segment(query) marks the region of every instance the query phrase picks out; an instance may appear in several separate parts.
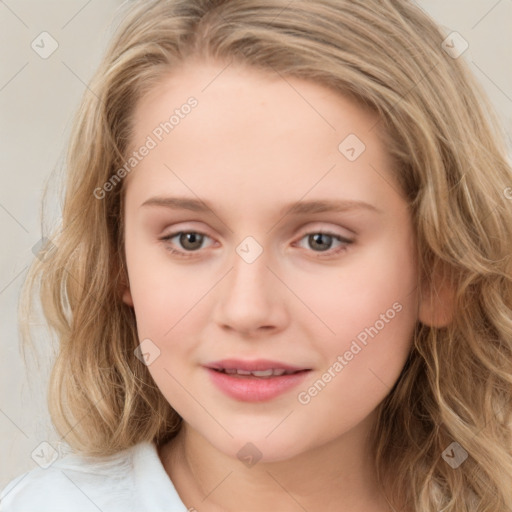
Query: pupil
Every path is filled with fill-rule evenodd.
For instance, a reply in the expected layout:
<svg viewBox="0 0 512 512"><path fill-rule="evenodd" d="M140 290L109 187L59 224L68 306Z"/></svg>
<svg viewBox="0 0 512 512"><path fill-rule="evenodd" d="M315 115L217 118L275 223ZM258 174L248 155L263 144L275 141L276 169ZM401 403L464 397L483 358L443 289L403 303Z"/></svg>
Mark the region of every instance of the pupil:
<svg viewBox="0 0 512 512"><path fill-rule="evenodd" d="M182 233L180 237L180 242L184 248L186 248L192 250L197 249L201 246L202 240L202 235L201 235L197 233ZM198 240L199 241L198 245L194 247L194 244L197 244ZM191 247L187 244L192 244L192 247Z"/></svg>
<svg viewBox="0 0 512 512"><path fill-rule="evenodd" d="M322 250L326 250L329 248L325 246L327 246L331 244L325 242L325 240L322 244L322 237L327 237L330 241L332 237L329 235L320 233L316 233L318 234L310 235L310 242L313 248L315 245ZM316 242L320 239L320 243ZM322 246L323 245L324 247L319 247L318 246L318 245Z"/></svg>

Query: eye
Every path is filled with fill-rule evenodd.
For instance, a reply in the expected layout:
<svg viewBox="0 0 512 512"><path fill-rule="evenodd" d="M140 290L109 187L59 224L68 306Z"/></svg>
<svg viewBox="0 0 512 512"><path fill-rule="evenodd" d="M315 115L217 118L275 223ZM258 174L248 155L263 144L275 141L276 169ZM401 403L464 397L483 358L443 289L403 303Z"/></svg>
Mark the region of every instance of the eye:
<svg viewBox="0 0 512 512"><path fill-rule="evenodd" d="M315 232L306 233L299 241L306 239L306 243L315 249L314 252L326 253L330 256L338 254L346 250L348 246L354 242L335 233L324 231L313 231ZM342 244L333 250L330 248L334 240ZM323 257L320 254L319 257Z"/></svg>
<svg viewBox="0 0 512 512"><path fill-rule="evenodd" d="M320 230L307 233L299 240L307 239L307 243L314 249L313 252L326 253L330 256L336 255L346 250L348 246L354 242L335 233ZM166 243L166 248L170 253L183 258L194 257L194 252L198 252L202 247L204 240L210 237L203 233L195 231L179 231L161 238L160 240L164 242L170 242L175 238L178 240L173 244L181 246L184 250L177 250L169 244ZM334 251L331 247L335 240L340 244ZM318 256L323 258L323 255Z"/></svg>
<svg viewBox="0 0 512 512"><path fill-rule="evenodd" d="M166 246L166 249L173 254L186 258L187 257L193 256L193 254L187 254L187 253L198 251L201 247L204 240L209 237L203 233L192 231L180 231L164 237L160 239L165 242L170 242L172 239L177 238L179 245L185 249L185 251L179 251L170 246Z"/></svg>

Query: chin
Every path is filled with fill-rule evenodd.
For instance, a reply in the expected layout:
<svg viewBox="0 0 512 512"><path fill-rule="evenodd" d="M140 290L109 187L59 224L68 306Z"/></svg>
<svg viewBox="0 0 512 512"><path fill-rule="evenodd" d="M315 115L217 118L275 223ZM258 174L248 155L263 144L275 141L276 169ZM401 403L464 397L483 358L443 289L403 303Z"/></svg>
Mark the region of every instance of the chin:
<svg viewBox="0 0 512 512"><path fill-rule="evenodd" d="M238 459L248 467L258 463L269 463L285 461L290 459L302 453L307 448L298 444L303 439L285 435L280 436L275 433L270 434L267 430L263 432L254 428L254 431L249 430L245 430L238 435L231 430L232 438L222 440L220 443L216 440L210 439L209 442L226 455L234 459Z"/></svg>

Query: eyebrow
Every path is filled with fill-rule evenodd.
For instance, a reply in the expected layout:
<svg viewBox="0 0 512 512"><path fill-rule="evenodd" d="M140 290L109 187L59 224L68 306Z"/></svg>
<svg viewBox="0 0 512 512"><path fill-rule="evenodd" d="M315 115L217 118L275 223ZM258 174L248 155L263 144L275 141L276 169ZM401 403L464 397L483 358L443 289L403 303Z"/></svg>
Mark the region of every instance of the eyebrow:
<svg viewBox="0 0 512 512"><path fill-rule="evenodd" d="M295 215L334 212L340 213L352 210L366 210L376 213L384 213L371 204L351 199L342 199L334 200L324 199L320 200L301 201L289 204L284 206L279 213L281 215ZM195 212L213 212L213 207L206 201L184 197L162 197L156 196L148 199L140 206L159 206L176 210L189 210Z"/></svg>
<svg viewBox="0 0 512 512"><path fill-rule="evenodd" d="M345 199L343 200L319 200L301 201L285 205L279 213L282 215L286 214L288 215L311 214L331 212L343 212L362 209L377 213L383 213L381 210L370 204L362 201ZM157 197L148 198L140 207L153 206L165 207L171 209L182 209L197 212L213 212L213 208L207 201L203 201L190 198L176 197Z"/></svg>

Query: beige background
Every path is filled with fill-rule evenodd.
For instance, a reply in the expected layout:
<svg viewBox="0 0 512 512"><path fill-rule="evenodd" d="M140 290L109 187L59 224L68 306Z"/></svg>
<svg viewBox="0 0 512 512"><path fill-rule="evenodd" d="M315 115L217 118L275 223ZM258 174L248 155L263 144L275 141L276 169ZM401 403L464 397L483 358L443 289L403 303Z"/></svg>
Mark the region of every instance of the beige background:
<svg viewBox="0 0 512 512"><path fill-rule="evenodd" d="M0 228L1 232L0 273L0 489L14 476L37 466L31 455L41 442L47 441L57 448L58 436L51 432L46 406L46 376L25 372L19 352L16 308L20 287L33 256L32 247L41 239L40 208L42 187L54 169L61 164L70 127L71 117L115 25L119 20L120 0L69 0L65 1L7 0L0 3L0 45L2 54L0 73L0 185ZM512 151L512 56L512 0L443 1L426 0L417 2L436 19L446 32L457 31L470 43L464 56L496 106L509 133L508 142ZM31 42L44 31L48 32L58 42L58 48L49 58L43 59L32 49ZM38 341L44 348L50 341L43 330ZM54 201L54 215L58 215L59 205Z"/></svg>

